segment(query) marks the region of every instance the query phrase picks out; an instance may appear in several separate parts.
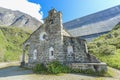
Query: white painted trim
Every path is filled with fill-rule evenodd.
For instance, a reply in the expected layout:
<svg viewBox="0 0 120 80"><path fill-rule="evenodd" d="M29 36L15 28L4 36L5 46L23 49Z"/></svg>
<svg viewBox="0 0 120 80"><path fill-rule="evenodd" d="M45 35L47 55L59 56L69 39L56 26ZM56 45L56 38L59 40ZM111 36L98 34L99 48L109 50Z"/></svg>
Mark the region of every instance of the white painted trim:
<svg viewBox="0 0 120 80"><path fill-rule="evenodd" d="M36 60L37 58L37 50L36 48L33 52L33 59Z"/></svg>
<svg viewBox="0 0 120 80"><path fill-rule="evenodd" d="M73 53L73 47L72 46L68 46L67 49L67 53L69 54Z"/></svg>
<svg viewBox="0 0 120 80"><path fill-rule="evenodd" d="M54 59L54 49L55 48L51 47L49 49L49 59ZM53 52L53 53L52 54L52 52Z"/></svg>
<svg viewBox="0 0 120 80"><path fill-rule="evenodd" d="M48 34L46 32L42 32L41 34L40 32L40 37L38 38L42 41L46 40L44 39L43 36Z"/></svg>

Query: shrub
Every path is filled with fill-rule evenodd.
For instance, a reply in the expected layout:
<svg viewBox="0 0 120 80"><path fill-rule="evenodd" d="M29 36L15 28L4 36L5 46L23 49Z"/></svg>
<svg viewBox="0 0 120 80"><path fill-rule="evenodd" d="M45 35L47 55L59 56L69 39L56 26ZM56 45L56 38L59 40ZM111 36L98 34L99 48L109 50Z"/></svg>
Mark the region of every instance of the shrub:
<svg viewBox="0 0 120 80"><path fill-rule="evenodd" d="M114 38L113 37L113 35L111 34L107 34L105 38L106 39Z"/></svg>
<svg viewBox="0 0 120 80"><path fill-rule="evenodd" d="M36 64L34 68L33 67L33 72L38 73L44 73L48 70L47 69L43 64Z"/></svg>
<svg viewBox="0 0 120 80"><path fill-rule="evenodd" d="M95 55L111 55L115 54L116 48L116 46L112 45L103 44L99 47L95 48L91 48L89 49L89 53L91 53Z"/></svg>
<svg viewBox="0 0 120 80"><path fill-rule="evenodd" d="M68 67L61 64L59 63L61 62L55 61L52 62L47 65L47 68L48 72L53 74L64 73L70 72L70 69Z"/></svg>
<svg viewBox="0 0 120 80"><path fill-rule="evenodd" d="M118 32L114 32L113 34L116 38L117 36L118 38L119 34Z"/></svg>
<svg viewBox="0 0 120 80"><path fill-rule="evenodd" d="M98 53L106 55L110 55L115 53L116 47L112 45L103 45L99 47L99 52Z"/></svg>
<svg viewBox="0 0 120 80"><path fill-rule="evenodd" d="M54 62L51 62L46 66L42 64L36 64L34 68L33 67L33 72L38 73L48 73L53 74L66 73L70 72L70 69L68 67L61 64L59 63L61 62L56 61L52 61Z"/></svg>
<svg viewBox="0 0 120 80"><path fill-rule="evenodd" d="M97 47L98 46L94 43L89 43L88 45L88 49L92 49Z"/></svg>
<svg viewBox="0 0 120 80"><path fill-rule="evenodd" d="M36 64L34 68L33 69L34 72L36 73L40 73L53 74L66 73L80 73L94 76L111 76L107 73L109 72L104 71L96 72L90 69L84 70L76 69L72 69L59 63L58 61L54 61L50 63L46 66L45 66L42 64Z"/></svg>

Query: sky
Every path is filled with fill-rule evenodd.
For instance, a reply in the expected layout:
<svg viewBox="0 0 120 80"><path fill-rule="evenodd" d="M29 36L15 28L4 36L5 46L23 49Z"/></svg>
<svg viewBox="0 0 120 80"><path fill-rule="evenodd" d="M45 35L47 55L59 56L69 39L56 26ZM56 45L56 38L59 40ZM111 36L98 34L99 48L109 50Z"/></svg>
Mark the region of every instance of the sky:
<svg viewBox="0 0 120 80"><path fill-rule="evenodd" d="M22 12L26 13L34 17L40 21L42 21L43 18L47 17L48 13L49 10L53 8L54 8L58 11L61 11L63 15L63 23L71 20L85 16L99 11L112 7L119 5L120 5L120 0L0 0L0 7L2 7L14 10L18 10Z"/></svg>
<svg viewBox="0 0 120 80"><path fill-rule="evenodd" d="M41 7L40 4L36 4L36 3L29 2L26 0L0 0L0 7L1 7L13 10L18 10L25 13L30 15L36 18L40 21L43 21L41 20L43 16L42 13L43 12L40 12Z"/></svg>

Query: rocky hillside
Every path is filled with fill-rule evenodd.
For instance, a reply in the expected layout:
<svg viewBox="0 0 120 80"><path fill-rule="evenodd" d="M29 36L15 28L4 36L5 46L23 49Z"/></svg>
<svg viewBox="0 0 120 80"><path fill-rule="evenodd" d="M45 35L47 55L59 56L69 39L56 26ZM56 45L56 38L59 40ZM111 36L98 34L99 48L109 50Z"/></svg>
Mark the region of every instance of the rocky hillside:
<svg viewBox="0 0 120 80"><path fill-rule="evenodd" d="M120 23L116 25L111 32L108 33L95 39L94 41L89 43L88 46L89 48L89 52L95 55L97 56L95 57L97 57L102 61L107 63L109 67L110 66L118 69L120 69Z"/></svg>
<svg viewBox="0 0 120 80"><path fill-rule="evenodd" d="M104 34L112 30L113 27L119 22L120 22L120 5L113 7L99 12L85 16L85 17L78 18L74 20L64 23L64 26L68 31L72 35L76 37L83 36L81 37L87 40L89 39L90 40L93 38L97 37L102 34Z"/></svg>
<svg viewBox="0 0 120 80"><path fill-rule="evenodd" d="M0 26L7 26L16 27L14 26L21 27L26 27L33 30L34 29L38 28L42 23L36 19L32 17L31 16L26 14L19 11L14 11L0 7Z"/></svg>
<svg viewBox="0 0 120 80"><path fill-rule="evenodd" d="M22 53L22 43L27 39L31 32L29 31L24 31L26 30L23 31L22 29L15 27L0 27L0 62L3 61L7 61L20 60L20 56Z"/></svg>

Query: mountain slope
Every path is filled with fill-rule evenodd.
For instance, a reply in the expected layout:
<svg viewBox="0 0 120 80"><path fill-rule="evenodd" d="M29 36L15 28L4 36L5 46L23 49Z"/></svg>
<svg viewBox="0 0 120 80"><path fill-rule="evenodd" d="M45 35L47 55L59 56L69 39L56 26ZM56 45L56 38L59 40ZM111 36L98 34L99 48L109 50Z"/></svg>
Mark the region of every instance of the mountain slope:
<svg viewBox="0 0 120 80"><path fill-rule="evenodd" d="M116 25L114 29L113 27L113 30L110 32L104 35L97 38L92 42L88 43L89 51L91 53L92 53L102 61L105 62L110 66L115 68L120 69L120 23Z"/></svg>
<svg viewBox="0 0 120 80"><path fill-rule="evenodd" d="M17 27L15 26L20 27L28 27L26 28L34 29L34 30L39 27L42 23L36 19L32 17L31 16L26 14L19 11L13 11L9 9L7 9L0 7L0 26L8 26L15 27L13 26Z"/></svg>
<svg viewBox="0 0 120 80"><path fill-rule="evenodd" d="M107 32L111 31L114 26L119 22L120 22L120 5L117 6L113 7L99 12L85 16L85 17L78 18L74 20L64 23L64 29L65 27L67 31L68 30L69 33L72 33L70 34L76 37L83 36L81 37L87 40L92 40L92 38L98 37L100 35Z"/></svg>
<svg viewBox="0 0 120 80"><path fill-rule="evenodd" d="M31 32L28 32L24 31L21 29L14 27L0 27L0 61L6 61L19 60L20 58L21 53L22 55L22 44L25 40L26 39L27 39Z"/></svg>

